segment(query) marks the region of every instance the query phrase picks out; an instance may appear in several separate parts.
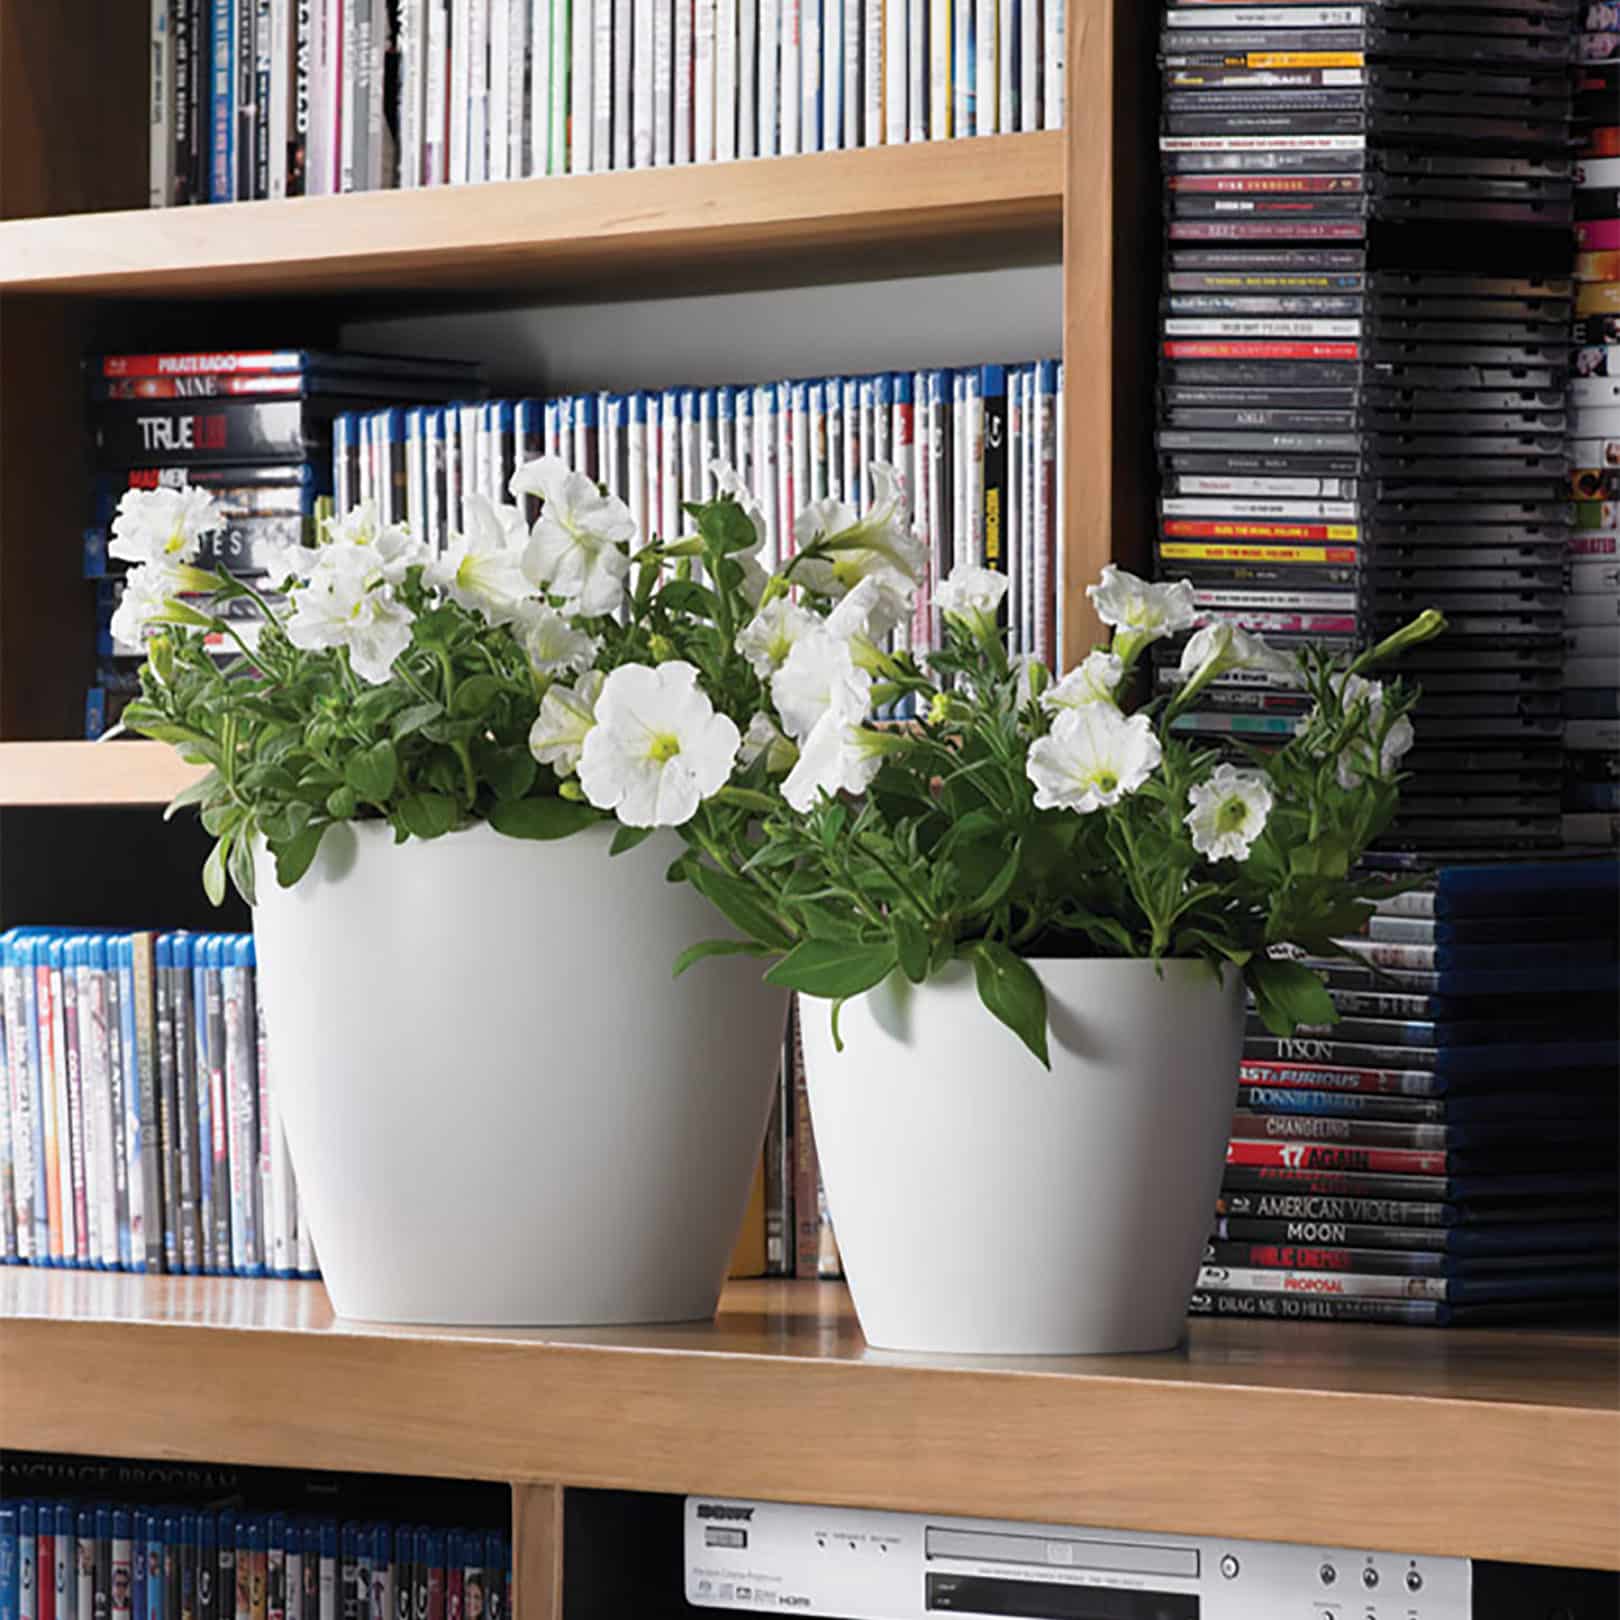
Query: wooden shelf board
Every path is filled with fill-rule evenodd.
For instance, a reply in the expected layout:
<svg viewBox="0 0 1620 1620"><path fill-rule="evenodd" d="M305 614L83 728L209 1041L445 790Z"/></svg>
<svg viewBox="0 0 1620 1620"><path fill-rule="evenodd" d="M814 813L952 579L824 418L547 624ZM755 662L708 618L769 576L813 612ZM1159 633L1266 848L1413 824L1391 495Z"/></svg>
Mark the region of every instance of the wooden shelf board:
<svg viewBox="0 0 1620 1620"><path fill-rule="evenodd" d="M13 742L0 744L0 808L27 806L65 807L166 805L176 793L203 774L198 768L187 765L164 743L118 738L108 742Z"/></svg>
<svg viewBox="0 0 1620 1620"><path fill-rule="evenodd" d="M582 1331L386 1327L335 1321L320 1285L13 1270L0 1275L0 1446L46 1450L736 1495L1266 1539L1600 1568L1620 1568L1620 1343L1609 1333L1483 1330L1448 1333L1294 1324L1195 1322L1184 1350L1142 1357L1018 1360L903 1357L867 1349L841 1286L785 1283L732 1283L714 1324Z"/></svg>
<svg viewBox="0 0 1620 1620"><path fill-rule="evenodd" d="M921 263L944 246L1041 234L1059 246L1063 193L1063 135L1056 131L773 159L454 187L19 220L0 224L0 291L135 296L293 294L496 286L516 289L644 279L674 266L781 263L805 255L856 260L873 272Z"/></svg>

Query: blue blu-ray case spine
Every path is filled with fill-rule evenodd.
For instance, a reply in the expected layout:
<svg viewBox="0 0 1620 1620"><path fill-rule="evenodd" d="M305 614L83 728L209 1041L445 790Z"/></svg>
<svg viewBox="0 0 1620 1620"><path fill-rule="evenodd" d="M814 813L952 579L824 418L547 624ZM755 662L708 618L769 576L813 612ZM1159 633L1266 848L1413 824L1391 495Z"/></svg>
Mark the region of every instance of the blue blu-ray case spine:
<svg viewBox="0 0 1620 1620"><path fill-rule="evenodd" d="M18 1606L20 1620L39 1620L39 1601L37 1543L37 1506L31 1501L24 1500L16 1503L18 1530L17 1556Z"/></svg>

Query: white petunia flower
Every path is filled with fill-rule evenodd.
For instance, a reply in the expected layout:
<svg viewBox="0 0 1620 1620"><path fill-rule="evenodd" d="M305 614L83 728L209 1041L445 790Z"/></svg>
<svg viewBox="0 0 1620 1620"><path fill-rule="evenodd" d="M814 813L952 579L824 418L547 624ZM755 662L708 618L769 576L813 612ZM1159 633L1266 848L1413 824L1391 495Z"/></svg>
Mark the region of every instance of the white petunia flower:
<svg viewBox="0 0 1620 1620"><path fill-rule="evenodd" d="M697 669L681 660L656 666L624 665L609 673L595 706L596 724L586 736L579 763L580 783L593 806L614 812L621 823L635 827L684 825L703 802L727 783L742 740L733 721L716 711L697 683Z"/></svg>
<svg viewBox="0 0 1620 1620"><path fill-rule="evenodd" d="M346 647L354 672L373 685L389 680L395 661L411 642L413 615L394 595L374 545L345 543L323 548L307 582L294 593L294 611L284 626L291 644L306 650Z"/></svg>
<svg viewBox="0 0 1620 1620"><path fill-rule="evenodd" d="M446 554L428 563L424 576L427 582L463 607L479 614L494 626L514 622L534 592L522 569L522 555L528 532L522 513L514 507L498 506L474 491L466 497L467 532L456 537Z"/></svg>
<svg viewBox="0 0 1620 1620"><path fill-rule="evenodd" d="M1099 582L1088 587L1086 592L1101 622L1115 629L1114 650L1129 664L1143 647L1162 637L1194 626L1197 619L1193 587L1189 581L1153 585L1108 563L1102 571Z"/></svg>
<svg viewBox="0 0 1620 1620"><path fill-rule="evenodd" d="M1074 669L1041 696L1041 706L1049 714L1055 715L1067 710L1074 710L1097 704L1118 708L1117 691L1126 671L1123 661L1113 652L1094 650Z"/></svg>
<svg viewBox="0 0 1620 1620"><path fill-rule="evenodd" d="M1036 788L1034 803L1040 809L1062 808L1085 814L1113 805L1142 786L1161 760L1161 748L1146 715L1125 717L1109 704L1096 703L1059 713L1050 734L1031 743L1026 763L1026 775Z"/></svg>
<svg viewBox="0 0 1620 1620"><path fill-rule="evenodd" d="M1393 775L1402 759L1415 743L1415 732L1409 716L1403 715L1384 731L1379 757L1375 760L1365 739L1352 742L1343 749L1336 763L1337 780L1342 788L1352 791L1368 775L1386 779ZM1382 684L1357 675L1341 674L1332 677L1332 686L1347 717L1358 708L1365 706L1368 729L1375 738L1385 728L1385 691Z"/></svg>
<svg viewBox="0 0 1620 1620"><path fill-rule="evenodd" d="M1260 636L1225 621L1216 621L1197 630L1183 647L1178 673L1184 682L1201 687L1227 673L1237 671L1259 671L1293 683L1301 678L1301 670L1297 659L1270 646Z"/></svg>
<svg viewBox="0 0 1620 1620"><path fill-rule="evenodd" d="M567 617L545 603L530 602L524 604L513 626L535 673L552 676L582 671L588 668L600 650L601 640L577 628Z"/></svg>
<svg viewBox="0 0 1620 1620"><path fill-rule="evenodd" d="M859 721L870 708L872 683L870 672L856 666L849 641L836 637L823 626L799 640L771 681L772 700L788 734L802 744L825 713L834 708Z"/></svg>
<svg viewBox="0 0 1620 1620"><path fill-rule="evenodd" d="M826 548L823 555L805 558L791 576L817 594L839 599L863 580L875 576L887 580L904 598L925 577L927 549L911 532L906 494L896 470L885 462L872 462L868 469L872 498L864 515L841 501L828 499L812 503L799 513L794 528L796 546L801 553L816 545Z"/></svg>
<svg viewBox="0 0 1620 1620"><path fill-rule="evenodd" d="M514 474L510 485L513 496L538 495L544 503L523 559L523 569L532 583L563 599L567 609L591 617L615 612L622 603L630 564L624 549L636 539L635 523L625 502L603 493L588 477L570 470L559 458L547 456L526 464Z"/></svg>
<svg viewBox="0 0 1620 1620"><path fill-rule="evenodd" d="M790 770L798 758L799 750L763 712L755 712L743 737L739 753L739 763L745 768L764 756L768 775L781 775Z"/></svg>
<svg viewBox="0 0 1620 1620"><path fill-rule="evenodd" d="M316 550L303 544L270 542L261 544L257 549L257 556L267 581L278 587L289 578L303 580L315 564L318 554Z"/></svg>
<svg viewBox="0 0 1620 1620"><path fill-rule="evenodd" d="M350 547L365 548L371 555L372 563L390 584L398 584L409 567L427 562L431 554L426 546L414 540L403 525L382 523L376 502L368 500L361 503L340 518L328 518L324 523L325 545L337 548Z"/></svg>
<svg viewBox="0 0 1620 1620"><path fill-rule="evenodd" d="M1265 828L1274 800L1270 787L1263 773L1238 770L1229 763L1219 764L1207 782L1189 789L1190 809L1183 821L1190 830L1195 851L1212 861L1247 859L1253 843Z"/></svg>
<svg viewBox="0 0 1620 1620"><path fill-rule="evenodd" d="M531 728L528 741L531 753L539 763L551 766L558 776L567 777L577 771L586 738L596 723L596 706L606 677L600 671L588 670L572 688L553 684L542 697L539 713Z"/></svg>
<svg viewBox="0 0 1620 1620"><path fill-rule="evenodd" d="M834 706L822 716L803 743L798 760L782 785L783 797L796 812L808 813L823 792L834 796L840 791L856 794L864 792L881 768L884 754L892 749L894 739L861 726L859 717Z"/></svg>
<svg viewBox="0 0 1620 1620"><path fill-rule="evenodd" d="M1005 574L966 563L958 563L934 595L935 603L946 616L963 620L972 631L987 622L993 623L994 617L1008 591L1010 581Z"/></svg>
<svg viewBox="0 0 1620 1620"><path fill-rule="evenodd" d="M187 564L164 560L140 565L124 575L117 605L108 628L116 644L138 649L150 633L162 623L191 622L186 602L175 600L186 595L207 595L220 587L220 576ZM189 609L191 615L199 610Z"/></svg>
<svg viewBox="0 0 1620 1620"><path fill-rule="evenodd" d="M129 488L121 498L114 518L108 554L113 559L134 563L187 563L195 557L202 536L226 527L212 495L188 485L176 488L163 486L152 489Z"/></svg>
<svg viewBox="0 0 1620 1620"><path fill-rule="evenodd" d="M803 637L819 629L822 622L817 616L786 597L777 597L769 603L737 634L736 647L761 679L767 679L784 663L795 644Z"/></svg>
<svg viewBox="0 0 1620 1620"><path fill-rule="evenodd" d="M766 534L766 518L764 510L754 493L731 463L723 458L715 457L708 461L708 471L714 482L716 497L729 497L740 505L753 526L756 538L753 550L757 551L764 541ZM732 553L733 557L739 561L749 553Z"/></svg>

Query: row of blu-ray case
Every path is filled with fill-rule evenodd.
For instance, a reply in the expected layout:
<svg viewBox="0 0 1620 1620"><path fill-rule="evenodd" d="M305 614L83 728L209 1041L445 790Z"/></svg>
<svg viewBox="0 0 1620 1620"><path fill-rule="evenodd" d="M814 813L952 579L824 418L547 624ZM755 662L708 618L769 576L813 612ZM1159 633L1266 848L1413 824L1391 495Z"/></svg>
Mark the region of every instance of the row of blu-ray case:
<svg viewBox="0 0 1620 1620"><path fill-rule="evenodd" d="M272 1512L54 1500L0 1502L0 1620L501 1620L510 1613L511 1563L509 1539L501 1532Z"/></svg>
<svg viewBox="0 0 1620 1620"><path fill-rule="evenodd" d="M146 1272L298 1276L319 1274L281 1124L251 935L91 931L18 927L0 935L0 1241L5 1262Z"/></svg>

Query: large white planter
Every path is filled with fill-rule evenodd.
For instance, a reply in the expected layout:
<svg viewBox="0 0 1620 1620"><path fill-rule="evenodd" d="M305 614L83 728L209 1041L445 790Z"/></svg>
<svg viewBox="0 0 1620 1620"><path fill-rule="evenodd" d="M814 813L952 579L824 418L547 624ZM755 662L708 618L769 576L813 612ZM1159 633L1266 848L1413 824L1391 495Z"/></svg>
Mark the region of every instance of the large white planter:
<svg viewBox="0 0 1620 1620"><path fill-rule="evenodd" d="M1199 962L1166 962L1162 979L1146 961L1044 960L1035 963L1049 999L1050 1074L979 1001L971 971L963 964L917 988L898 976L844 1006L839 1023L846 1050L835 1052L826 1004L802 1000L803 1039L814 1130L830 1211L857 1313L869 1343L880 1349L956 1353L1057 1354L1147 1351L1177 1345L1217 1196L1235 1097L1243 1026L1241 980L1232 972L1221 983Z"/></svg>
<svg viewBox="0 0 1620 1620"><path fill-rule="evenodd" d="M760 984L761 964L747 957L704 960L675 982L671 965L684 947L725 930L695 891L663 881L679 840L665 833L610 859L606 827L550 844L510 840L481 825L437 840L396 845L383 824L333 828L309 874L286 891L260 861L255 929L272 1067L300 1195L335 1311L359 1319L455 1324L554 1325L685 1320L712 1316L741 1220L770 1105L785 1016L785 995Z"/></svg>

